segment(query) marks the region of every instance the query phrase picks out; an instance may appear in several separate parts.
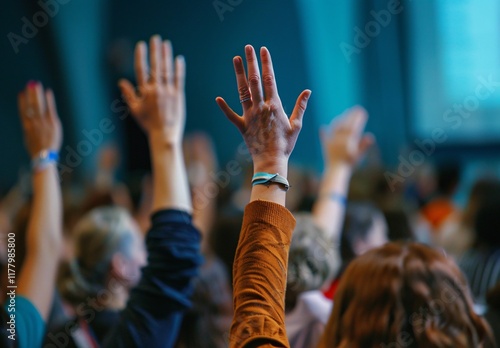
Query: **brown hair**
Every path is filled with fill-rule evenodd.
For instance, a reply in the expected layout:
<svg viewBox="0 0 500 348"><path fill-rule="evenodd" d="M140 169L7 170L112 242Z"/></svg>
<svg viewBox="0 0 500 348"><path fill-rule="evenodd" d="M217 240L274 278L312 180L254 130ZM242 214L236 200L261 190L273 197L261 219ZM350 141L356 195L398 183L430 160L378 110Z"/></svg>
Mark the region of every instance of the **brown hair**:
<svg viewBox="0 0 500 348"><path fill-rule="evenodd" d="M371 250L353 261L346 270L334 299L334 307L321 342L320 347L422 347L431 348L451 347L455 348L482 347L486 342L491 343L489 329L484 320L474 313L470 294L464 277L456 265L441 253L427 246L415 243L389 243L382 247Z"/></svg>

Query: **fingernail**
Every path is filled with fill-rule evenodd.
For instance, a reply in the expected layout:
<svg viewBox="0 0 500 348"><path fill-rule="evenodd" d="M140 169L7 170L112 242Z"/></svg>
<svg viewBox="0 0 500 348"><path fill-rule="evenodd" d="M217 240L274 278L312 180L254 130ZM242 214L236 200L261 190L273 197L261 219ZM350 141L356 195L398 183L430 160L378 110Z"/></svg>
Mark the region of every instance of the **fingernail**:
<svg viewBox="0 0 500 348"><path fill-rule="evenodd" d="M27 85L29 89L30 88L35 88L37 85L38 84L37 81L31 80L30 80Z"/></svg>

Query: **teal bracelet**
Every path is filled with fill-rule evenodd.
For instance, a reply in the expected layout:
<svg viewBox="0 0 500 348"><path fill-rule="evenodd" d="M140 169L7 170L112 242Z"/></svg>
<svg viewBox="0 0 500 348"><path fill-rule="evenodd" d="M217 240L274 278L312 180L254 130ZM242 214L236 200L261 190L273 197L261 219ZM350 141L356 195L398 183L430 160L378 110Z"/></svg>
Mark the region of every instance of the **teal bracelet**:
<svg viewBox="0 0 500 348"><path fill-rule="evenodd" d="M50 164L54 163L58 163L57 162L59 158L59 154L55 151L49 150L43 150L33 158L31 162L32 168L35 172L41 171L47 168Z"/></svg>
<svg viewBox="0 0 500 348"><path fill-rule="evenodd" d="M268 186L272 184L276 184L281 185L284 191L288 191L290 187L290 186L286 178L280 175L278 174L280 173L272 174L263 172L259 172L255 174L254 175L252 179L252 186L259 185L264 185Z"/></svg>

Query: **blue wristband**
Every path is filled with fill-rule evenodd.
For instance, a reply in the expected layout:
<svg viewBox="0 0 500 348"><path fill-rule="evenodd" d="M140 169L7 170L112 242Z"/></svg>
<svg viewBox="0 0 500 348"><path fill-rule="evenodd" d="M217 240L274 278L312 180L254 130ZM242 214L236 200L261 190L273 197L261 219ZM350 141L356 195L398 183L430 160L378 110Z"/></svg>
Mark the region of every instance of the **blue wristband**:
<svg viewBox="0 0 500 348"><path fill-rule="evenodd" d="M41 171L47 168L50 164L55 163L57 162L59 158L59 154L55 151L49 150L43 150L33 158L31 163L32 165L32 169L36 172Z"/></svg>

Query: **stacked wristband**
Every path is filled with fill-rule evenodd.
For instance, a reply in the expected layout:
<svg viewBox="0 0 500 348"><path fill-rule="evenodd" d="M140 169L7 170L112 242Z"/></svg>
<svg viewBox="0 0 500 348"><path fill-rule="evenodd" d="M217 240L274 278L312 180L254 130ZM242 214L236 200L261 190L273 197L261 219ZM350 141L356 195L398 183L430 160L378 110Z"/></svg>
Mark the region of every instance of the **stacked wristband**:
<svg viewBox="0 0 500 348"><path fill-rule="evenodd" d="M56 151L48 150L43 150L33 158L31 164L32 162L32 169L36 172L41 171L47 168L50 164L55 163L57 163L59 156L57 152Z"/></svg>
<svg viewBox="0 0 500 348"><path fill-rule="evenodd" d="M254 175L252 181L252 186L259 185L264 185L268 186L272 184L277 184L281 186L282 186L283 190L287 192L290 187L290 186L287 180L287 179L282 176L279 175L279 173L273 174L263 172L259 172L255 174Z"/></svg>

